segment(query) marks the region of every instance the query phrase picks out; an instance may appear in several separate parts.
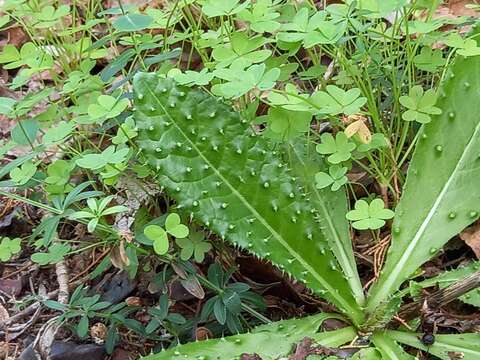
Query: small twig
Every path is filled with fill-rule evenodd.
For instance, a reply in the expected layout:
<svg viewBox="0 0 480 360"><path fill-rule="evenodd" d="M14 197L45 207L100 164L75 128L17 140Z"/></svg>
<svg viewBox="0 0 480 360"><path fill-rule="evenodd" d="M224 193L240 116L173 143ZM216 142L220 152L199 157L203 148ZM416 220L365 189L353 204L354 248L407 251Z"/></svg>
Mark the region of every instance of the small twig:
<svg viewBox="0 0 480 360"><path fill-rule="evenodd" d="M8 341L12 341L19 337L21 335L28 329L35 324L39 317L42 310L41 307L38 307L31 318L26 322L22 324L12 327L8 329Z"/></svg>
<svg viewBox="0 0 480 360"><path fill-rule="evenodd" d="M41 301L36 301L38 302L33 303L27 307L23 310L14 315L0 324L0 329L8 326L15 323L20 320L35 313L37 309L41 307ZM47 294L44 298L49 300L52 299L57 296L58 293L58 289Z"/></svg>
<svg viewBox="0 0 480 360"><path fill-rule="evenodd" d="M58 302L63 304L67 304L68 303L69 295L69 288L68 283L69 285L68 276L68 271L64 261L64 259L56 264L56 268L57 280L59 285Z"/></svg>
<svg viewBox="0 0 480 360"><path fill-rule="evenodd" d="M420 311L424 302L431 309L436 309L445 305L476 288L480 287L480 269L474 273L461 280L454 283L442 289L440 289L425 297L415 302L402 306L399 312L399 316L407 321L415 317Z"/></svg>

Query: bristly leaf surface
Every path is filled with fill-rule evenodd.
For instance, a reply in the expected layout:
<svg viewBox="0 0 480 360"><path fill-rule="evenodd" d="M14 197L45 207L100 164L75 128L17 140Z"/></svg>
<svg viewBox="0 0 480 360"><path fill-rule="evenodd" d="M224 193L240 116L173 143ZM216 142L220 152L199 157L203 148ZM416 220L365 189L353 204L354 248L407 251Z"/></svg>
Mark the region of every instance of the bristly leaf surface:
<svg viewBox="0 0 480 360"><path fill-rule="evenodd" d="M442 111L441 115L433 116L431 123L425 125L409 168L406 182L401 200L397 207L393 227L393 234L390 252L379 280L371 289L367 308L371 313L425 262L435 255L447 241L477 219L480 211L480 188L477 181L480 176L480 125L478 93L480 86L480 57L473 57L465 59L458 57L442 90L443 95L437 105Z"/></svg>
<svg viewBox="0 0 480 360"><path fill-rule="evenodd" d="M310 338L325 346L337 347L350 341L356 336L353 327L347 327L337 330L325 332L318 332L319 328L323 321L329 318L339 318L334 314L323 313L303 318L281 321L257 327L251 333L235 335L229 337L188 343L141 359L146 360L223 359L239 358L242 353L257 354L264 360L275 360L284 356L288 355L294 345L306 337Z"/></svg>
<svg viewBox="0 0 480 360"><path fill-rule="evenodd" d="M176 86L172 80L159 78L154 74L137 74L134 80L135 100L135 115L139 133L137 140L150 165L156 169L159 182L177 202L179 207L190 212L195 219L236 245L270 261L337 306L357 324L362 321L363 316L319 226L318 214L294 171L288 169L280 154L275 151L266 140L258 136L237 113L204 92Z"/></svg>
<svg viewBox="0 0 480 360"><path fill-rule="evenodd" d="M311 195L311 200L318 212L318 219L320 222L320 228L324 234L348 281L354 296L359 304L363 306L364 300L364 293L357 269L352 246L349 229L349 225L345 215L348 211L346 193L342 188L335 191L328 189L318 189L313 182L316 173L322 170L321 165L321 160L316 156L316 152L312 149L305 151L304 146L294 145L290 153L292 166L302 179L306 188Z"/></svg>

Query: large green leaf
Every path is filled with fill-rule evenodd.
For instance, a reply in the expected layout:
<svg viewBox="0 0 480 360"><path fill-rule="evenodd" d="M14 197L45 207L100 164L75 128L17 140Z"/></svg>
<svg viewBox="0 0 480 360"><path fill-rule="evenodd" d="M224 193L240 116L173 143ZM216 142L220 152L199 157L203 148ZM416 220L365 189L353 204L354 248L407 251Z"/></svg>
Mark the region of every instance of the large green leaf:
<svg viewBox="0 0 480 360"><path fill-rule="evenodd" d="M177 202L178 206L189 212L195 219L234 244L270 261L297 279L303 282L316 293L333 303L355 323L360 323L364 315L357 304L319 225L321 215L314 206L294 171L286 166L282 154L273 149L267 141L256 134L237 113L204 92L176 86L172 80L159 78L154 74L141 73L134 77L136 117L139 133L137 140L150 165L157 169L158 181Z"/></svg>
<svg viewBox="0 0 480 360"><path fill-rule="evenodd" d="M378 281L371 289L367 307L371 313L425 262L435 255L440 248L451 238L477 219L480 209L480 188L477 180L480 176L480 125L478 93L480 86L480 56L467 58L457 58L448 78L443 85L441 98L437 106L442 109L442 115L432 116L432 121L423 128L420 139L410 164L406 182L401 200L397 207L394 221L392 242L384 268Z"/></svg>
<svg viewBox="0 0 480 360"><path fill-rule="evenodd" d="M346 192L342 189L332 191L326 188L322 189L317 189L315 185L314 178L315 174L322 170L320 166L321 162L317 155L319 154L313 149L304 150L303 146L294 145L290 154L291 163L295 170L300 176L307 190L311 195L311 200L318 212L318 218L320 221L320 227L324 234L345 275L355 297L360 306L364 304L364 293L357 269L352 246L349 229L349 225L345 215L348 210Z"/></svg>
<svg viewBox="0 0 480 360"><path fill-rule="evenodd" d="M375 346L382 356L382 359L397 360L413 360L417 358L405 352L402 347L395 342L392 338L383 332L377 332L372 335L372 340Z"/></svg>
<svg viewBox="0 0 480 360"><path fill-rule="evenodd" d="M422 334L409 333L400 331L389 330L386 331L387 335L396 341L422 350L434 355L443 360L461 359L464 360L476 360L480 359L480 334L475 333L459 334L440 334L435 335L435 342L429 346L424 345L419 339L421 338Z"/></svg>
<svg viewBox="0 0 480 360"><path fill-rule="evenodd" d="M234 359L239 357L243 353L259 355L264 360L275 360L290 353L294 344L300 342L303 338L308 337L325 346L337 347L350 341L356 336L353 328L349 327L327 332L318 332L321 323L327 318L338 317L334 314L321 313L317 315L296 319L281 321L255 328L251 333L232 336L226 338L214 339L182 345L169 350L147 356L142 360L196 360L200 359L217 360Z"/></svg>

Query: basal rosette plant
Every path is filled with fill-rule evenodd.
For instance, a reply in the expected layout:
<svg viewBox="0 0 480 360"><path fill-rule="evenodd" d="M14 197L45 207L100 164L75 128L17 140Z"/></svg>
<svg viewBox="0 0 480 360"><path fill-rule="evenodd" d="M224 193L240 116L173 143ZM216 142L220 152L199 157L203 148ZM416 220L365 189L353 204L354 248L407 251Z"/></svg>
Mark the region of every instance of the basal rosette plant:
<svg viewBox="0 0 480 360"><path fill-rule="evenodd" d="M138 129L137 142L143 155L156 172L158 181L177 202L179 210L188 214L199 223L235 245L271 262L336 307L339 314L323 314L265 325L248 334L187 344L145 357L152 360L175 359L234 359L245 353L256 353L263 359L275 359L287 355L293 344L307 336L326 346L338 346L351 342L361 335L367 335L370 345L355 355L358 359L415 359L400 344L424 350L441 359L451 359L453 353L464 359L480 359L480 334L458 334L438 335L434 343L428 346L422 343L415 331L391 330L386 326L397 312L406 293L398 289L424 263L435 255L447 241L479 217L480 191L473 179L480 177L480 122L477 114L480 108L476 100L480 82L480 59L459 57L452 66L443 86L437 107L442 110L431 114L432 120L420 130L421 135L408 171L407 181L393 221L392 242L383 271L368 293L364 294L357 272L346 217L347 209L344 189L332 190L315 186L315 174L324 169L321 161L302 145L291 144L288 151L275 147L266 139L257 135L243 118L226 105L202 91L177 85L174 80L151 73L140 73L134 77L135 119ZM332 315L352 324L344 329L328 332L319 332L320 322ZM392 216L375 202L375 214L383 210L382 220ZM367 211L359 221L371 221L367 202Z"/></svg>

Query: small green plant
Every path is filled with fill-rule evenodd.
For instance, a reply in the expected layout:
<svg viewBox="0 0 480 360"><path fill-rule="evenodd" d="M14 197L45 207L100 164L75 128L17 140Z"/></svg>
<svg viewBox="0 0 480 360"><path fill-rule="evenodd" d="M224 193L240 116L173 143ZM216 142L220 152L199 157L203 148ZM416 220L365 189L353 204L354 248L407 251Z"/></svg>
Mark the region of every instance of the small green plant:
<svg viewBox="0 0 480 360"><path fill-rule="evenodd" d="M41 252L33 254L31 257L32 260L40 265L55 264L63 260L63 259L71 249L70 245L64 244L53 244L48 248L48 252Z"/></svg>
<svg viewBox="0 0 480 360"><path fill-rule="evenodd" d="M346 218L351 221L354 228L360 230L364 230L368 229L375 230L385 226L385 220L393 218L394 212L388 209L386 209L383 200L379 199L374 199L369 203L365 200L362 199L355 202L355 209L350 211L346 214Z"/></svg>
<svg viewBox="0 0 480 360"><path fill-rule="evenodd" d="M348 168L340 165L333 165L329 167L328 173L320 172L315 175L316 186L319 190L330 186L332 191L336 191L348 182L346 175Z"/></svg>
<svg viewBox="0 0 480 360"><path fill-rule="evenodd" d="M332 164L339 164L346 161L350 160L352 156L352 152L356 149L356 144L352 142L351 143L345 134L346 133L340 132L336 134L335 138L329 133L322 134L321 139L321 143L316 146L317 153L324 155L328 155L327 160Z"/></svg>
<svg viewBox="0 0 480 360"><path fill-rule="evenodd" d="M427 123L431 121L431 115L437 115L441 113L440 109L434 106L436 102L436 93L431 89L425 92L421 86L418 85L411 88L408 96L402 96L398 99L401 105L408 109L402 114L402 118L407 121L416 121L423 124Z"/></svg>
<svg viewBox="0 0 480 360"><path fill-rule="evenodd" d="M199 232L192 232L188 237L184 238L178 238L175 240L177 245L181 248L180 257L184 261L188 260L193 257L195 261L199 263L203 262L206 253L207 253L212 249L212 245L206 241L203 233L198 231Z"/></svg>
<svg viewBox="0 0 480 360"><path fill-rule="evenodd" d="M79 211L74 212L69 215L70 219L76 220L77 219L88 219L87 228L89 232L93 232L102 218L109 215L115 214L126 211L128 208L124 206L119 205L108 207L109 203L113 200L113 196L108 196L102 199L97 199L91 198L87 199L87 207Z"/></svg>
<svg viewBox="0 0 480 360"><path fill-rule="evenodd" d="M11 239L7 237L3 237L1 238L0 247L0 260L4 262L9 260L12 256L20 252L21 250L21 240L22 239L18 238Z"/></svg>
<svg viewBox="0 0 480 360"><path fill-rule="evenodd" d="M144 230L145 236L152 241L155 252L160 255L163 255L167 253L170 245L168 235L169 234L178 239L182 239L186 238L189 234L189 230L187 226L183 224L181 224L181 220L178 214L174 213L168 215L165 221L165 230L161 226L155 225L148 225Z"/></svg>

